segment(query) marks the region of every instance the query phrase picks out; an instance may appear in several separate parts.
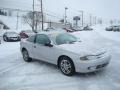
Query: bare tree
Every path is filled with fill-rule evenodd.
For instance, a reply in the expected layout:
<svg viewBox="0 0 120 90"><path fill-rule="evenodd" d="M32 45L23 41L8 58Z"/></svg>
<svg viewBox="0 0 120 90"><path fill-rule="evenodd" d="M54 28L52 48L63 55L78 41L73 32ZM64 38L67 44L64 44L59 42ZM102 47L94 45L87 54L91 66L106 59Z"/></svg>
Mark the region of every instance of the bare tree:
<svg viewBox="0 0 120 90"><path fill-rule="evenodd" d="M33 22L33 12L28 12L25 16L24 14L23 19L24 23L27 23L32 29L33 31L34 29L32 28L35 28L35 31L34 31L35 33L38 28L38 25L40 25L42 17L41 12L39 12L35 11L34 14L34 25Z"/></svg>

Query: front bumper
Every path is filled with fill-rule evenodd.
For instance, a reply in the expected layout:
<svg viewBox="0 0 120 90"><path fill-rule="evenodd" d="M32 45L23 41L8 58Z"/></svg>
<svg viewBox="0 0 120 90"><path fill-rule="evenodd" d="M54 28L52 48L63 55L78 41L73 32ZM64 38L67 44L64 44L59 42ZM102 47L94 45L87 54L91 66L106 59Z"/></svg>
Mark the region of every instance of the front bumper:
<svg viewBox="0 0 120 90"><path fill-rule="evenodd" d="M76 72L86 73L91 72L97 71L103 69L104 68L109 64L111 57L109 53L106 53L104 56L98 59L92 60L83 61L79 60L80 61L76 60L79 61L74 63L75 65Z"/></svg>
<svg viewBox="0 0 120 90"><path fill-rule="evenodd" d="M13 41L20 41L20 38L18 37L9 37L8 40Z"/></svg>

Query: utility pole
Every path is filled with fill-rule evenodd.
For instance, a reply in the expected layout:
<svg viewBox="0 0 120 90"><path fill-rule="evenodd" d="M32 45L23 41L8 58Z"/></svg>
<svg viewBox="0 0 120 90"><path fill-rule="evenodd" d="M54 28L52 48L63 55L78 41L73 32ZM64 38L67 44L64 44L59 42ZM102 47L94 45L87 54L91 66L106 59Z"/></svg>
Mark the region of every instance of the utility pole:
<svg viewBox="0 0 120 90"><path fill-rule="evenodd" d="M42 30L44 30L44 23L43 12L43 4L42 0L41 1L41 10L42 22Z"/></svg>
<svg viewBox="0 0 120 90"><path fill-rule="evenodd" d="M67 15L67 9L69 8L65 7L65 20L64 18L65 27L66 29L66 25L67 19L66 21Z"/></svg>
<svg viewBox="0 0 120 90"><path fill-rule="evenodd" d="M34 31L35 21L34 13L34 9L35 5L34 0L33 1L33 20L32 31Z"/></svg>
<svg viewBox="0 0 120 90"><path fill-rule="evenodd" d="M18 30L19 18L19 9L17 12L17 19L16 26L16 30Z"/></svg>
<svg viewBox="0 0 120 90"><path fill-rule="evenodd" d="M82 16L82 28L84 25L84 13L82 9L81 11L78 12L81 12Z"/></svg>
<svg viewBox="0 0 120 90"><path fill-rule="evenodd" d="M90 26L92 26L92 15L90 13Z"/></svg>
<svg viewBox="0 0 120 90"><path fill-rule="evenodd" d="M97 24L97 20L96 22L97 18L95 15L95 25Z"/></svg>

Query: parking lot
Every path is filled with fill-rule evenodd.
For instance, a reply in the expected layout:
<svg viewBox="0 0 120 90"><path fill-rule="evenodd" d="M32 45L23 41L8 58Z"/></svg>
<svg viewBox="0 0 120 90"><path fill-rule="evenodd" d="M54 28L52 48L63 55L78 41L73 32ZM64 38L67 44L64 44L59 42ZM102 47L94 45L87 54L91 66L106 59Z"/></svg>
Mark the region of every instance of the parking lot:
<svg viewBox="0 0 120 90"><path fill-rule="evenodd" d="M34 61L30 63L24 62L20 50L20 42L3 42L3 40L1 45L0 43L0 90L119 90L120 88L120 69L119 71L120 65L120 56L119 58L120 52L120 42L118 41L113 40L109 38L102 36L96 32L87 32L87 37L91 37L92 39L91 43L92 42L97 45L102 45L107 48L111 53L112 57L111 62L108 67L104 70L98 72L85 74L76 73L74 76L70 77L63 75L55 65L50 64L40 61L36 60L32 60ZM87 40L86 37L86 32L80 32L74 34L78 36L81 34L83 40Z"/></svg>

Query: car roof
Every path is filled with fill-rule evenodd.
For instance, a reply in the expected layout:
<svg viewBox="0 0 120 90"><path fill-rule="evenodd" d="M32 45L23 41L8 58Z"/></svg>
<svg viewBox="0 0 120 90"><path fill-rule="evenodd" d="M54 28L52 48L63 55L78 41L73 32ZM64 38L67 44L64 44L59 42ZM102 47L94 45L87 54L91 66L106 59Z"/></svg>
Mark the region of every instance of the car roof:
<svg viewBox="0 0 120 90"><path fill-rule="evenodd" d="M18 32L12 31L7 31L4 33L16 33Z"/></svg>

